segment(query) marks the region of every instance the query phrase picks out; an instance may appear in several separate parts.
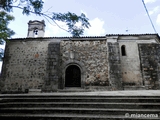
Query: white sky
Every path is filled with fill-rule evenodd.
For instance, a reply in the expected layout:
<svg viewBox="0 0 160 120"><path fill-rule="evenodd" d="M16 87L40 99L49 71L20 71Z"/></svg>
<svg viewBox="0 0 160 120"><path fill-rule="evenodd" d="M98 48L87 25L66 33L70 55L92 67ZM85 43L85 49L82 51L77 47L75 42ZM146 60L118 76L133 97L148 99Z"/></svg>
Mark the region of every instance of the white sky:
<svg viewBox="0 0 160 120"><path fill-rule="evenodd" d="M69 11L78 14L76 15L80 15L82 12L86 14L92 27L89 28L91 29L86 29L84 35L85 36L97 36L109 34L125 34L154 33L154 31L149 20L141 0L88 0L43 0L45 1L44 6L44 12L48 10L48 8L50 12L59 12L64 13ZM32 14L31 16L21 15L22 11L17 9L14 9L13 14L15 16L15 20L8 26L16 32L16 35L13 36L13 38L22 38L27 36L28 21L31 20L45 20L46 26L45 36L47 37L51 37L56 36L56 37L63 36L71 36L71 35L64 31L58 28L53 22L49 23L45 18L36 16ZM144 0L148 9L150 15L153 22L158 33L160 33L160 0ZM65 28L65 23L57 22L60 26ZM128 32L125 31L128 30Z"/></svg>

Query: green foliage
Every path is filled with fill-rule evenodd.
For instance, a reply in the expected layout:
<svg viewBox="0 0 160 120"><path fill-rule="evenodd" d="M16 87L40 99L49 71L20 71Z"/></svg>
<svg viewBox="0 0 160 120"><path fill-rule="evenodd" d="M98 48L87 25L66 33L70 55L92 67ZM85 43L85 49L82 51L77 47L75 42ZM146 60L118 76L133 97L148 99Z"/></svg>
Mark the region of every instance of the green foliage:
<svg viewBox="0 0 160 120"><path fill-rule="evenodd" d="M42 11L43 7L43 3L45 3L41 0L0 0L0 8L8 12L13 12L13 8L16 7L22 9L23 9L23 14L29 15L31 11L34 12L36 13L34 14L38 14ZM14 4L19 4L15 6Z"/></svg>
<svg viewBox="0 0 160 120"><path fill-rule="evenodd" d="M89 21L88 23L88 18L83 13L79 16L74 13L69 12L67 13L61 14L63 13L53 13L53 16L50 16L46 14L42 13L43 7L44 2L41 0L0 0L0 9L2 9L8 12L13 12L13 8L17 8L21 9L23 14L28 15L30 15L30 13L33 13L40 16L44 16L46 18L50 19L59 27L64 30L64 29L59 26L56 22L56 20L59 21L65 22L68 27L68 30L65 30L70 33L71 33L73 37L80 37L78 36L83 35L84 31L85 28L89 28L90 26ZM76 25L79 24L80 24L80 26Z"/></svg>
<svg viewBox="0 0 160 120"><path fill-rule="evenodd" d="M15 34L14 31L9 28L8 27L9 22L15 19L14 18L14 17L10 15L4 11L0 11L0 42L2 45L3 41L3 40L7 40L9 38L13 35Z"/></svg>
<svg viewBox="0 0 160 120"><path fill-rule="evenodd" d="M3 8L5 11L10 12L12 11L12 6L13 0L0 0L0 8Z"/></svg>
<svg viewBox="0 0 160 120"><path fill-rule="evenodd" d="M45 3L41 0L20 0L20 4L24 6L23 9L23 14L30 15L30 13L32 10L35 14L40 15L41 12L43 8L43 3Z"/></svg>
<svg viewBox="0 0 160 120"><path fill-rule="evenodd" d="M78 37L83 34L85 28L89 28L90 26L89 21L88 23L88 18L86 18L85 14L82 13L81 16L77 16L76 14L68 12L69 13L63 13L65 14L59 13L53 13L53 15L52 19L60 21L65 22L68 27L68 31L74 36L72 37ZM80 27L76 27L78 26L75 24L80 23L81 25Z"/></svg>

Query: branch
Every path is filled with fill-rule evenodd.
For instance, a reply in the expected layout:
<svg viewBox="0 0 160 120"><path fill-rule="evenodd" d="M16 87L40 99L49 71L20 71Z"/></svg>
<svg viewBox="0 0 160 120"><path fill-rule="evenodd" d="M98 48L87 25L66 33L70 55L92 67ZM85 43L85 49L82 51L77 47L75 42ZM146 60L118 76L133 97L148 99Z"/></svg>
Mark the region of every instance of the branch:
<svg viewBox="0 0 160 120"><path fill-rule="evenodd" d="M49 10L53 7L51 7L46 11L42 13L46 13L50 11Z"/></svg>
<svg viewBox="0 0 160 120"><path fill-rule="evenodd" d="M34 11L29 11L30 13L37 14L40 16L42 16L46 17L50 19L61 29L69 33L71 33L69 31L65 29L58 25L58 23L54 20L53 19L53 18L45 14L40 12L41 13L32 12ZM22 9L23 11L23 8L18 6L12 6L10 7ZM47 21L48 21L48 20L47 19Z"/></svg>

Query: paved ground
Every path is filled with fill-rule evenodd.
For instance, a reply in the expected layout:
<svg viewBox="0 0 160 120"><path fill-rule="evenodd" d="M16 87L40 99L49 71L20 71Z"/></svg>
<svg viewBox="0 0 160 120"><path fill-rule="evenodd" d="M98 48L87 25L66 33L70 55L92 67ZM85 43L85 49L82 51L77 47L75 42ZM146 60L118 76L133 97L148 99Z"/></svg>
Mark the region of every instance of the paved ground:
<svg viewBox="0 0 160 120"><path fill-rule="evenodd" d="M134 90L130 91L104 91L88 92L60 92L44 93L38 93L34 92L26 94L25 95L32 95L30 94L39 95L45 95L43 96L48 95L54 95L52 96L57 95L63 95L61 96L68 95L74 95L72 96L80 95L84 95L91 96L89 95L102 96L100 95L105 96L160 96L160 90ZM13 96L18 94L16 94L0 94L0 96L6 96L10 95ZM19 94L19 95L23 95L25 94Z"/></svg>
<svg viewBox="0 0 160 120"><path fill-rule="evenodd" d="M144 96L142 95L147 96L153 96L151 95L156 96L160 96L160 90L135 90L133 91L105 91L91 92L65 92L66 95L93 95L100 96L98 95L109 96ZM60 92L56 93L46 93L49 94L53 94L58 95L56 94L63 95L64 93L63 91L62 93ZM45 93L40 93L43 94L47 94Z"/></svg>

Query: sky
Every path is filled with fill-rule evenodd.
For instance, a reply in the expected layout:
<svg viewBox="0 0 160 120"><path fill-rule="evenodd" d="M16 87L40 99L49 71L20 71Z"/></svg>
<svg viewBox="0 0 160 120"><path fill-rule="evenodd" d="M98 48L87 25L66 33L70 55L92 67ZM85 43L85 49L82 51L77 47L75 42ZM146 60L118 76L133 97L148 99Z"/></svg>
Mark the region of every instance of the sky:
<svg viewBox="0 0 160 120"><path fill-rule="evenodd" d="M89 19L91 26L89 29L86 29L83 36L104 36L107 34L136 34L155 33L150 22L143 5L142 0L44 0L44 5L43 12L47 13L47 14L52 12L61 13L65 13L69 11L75 13L79 16L83 12ZM29 16L23 15L21 10L17 9L14 9L12 14L15 18L15 20L10 23L9 27L15 31L17 33L11 38L23 38L27 37L27 33L28 25L29 20L45 20L46 27L45 32L45 37L61 37L70 36L72 35L63 30L57 27L52 21L48 22L47 18L37 16L33 14ZM156 31L160 34L160 0L144 0L151 18L155 27ZM66 28L66 27L65 23L59 22L57 22L61 27Z"/></svg>

